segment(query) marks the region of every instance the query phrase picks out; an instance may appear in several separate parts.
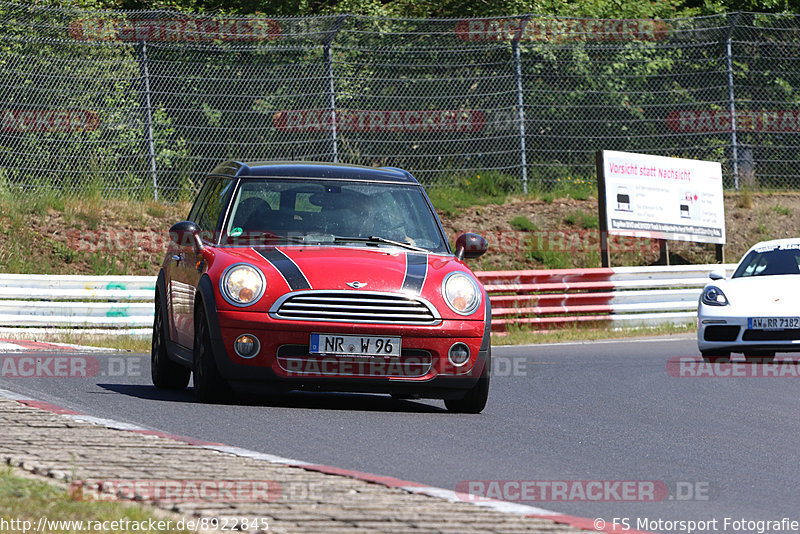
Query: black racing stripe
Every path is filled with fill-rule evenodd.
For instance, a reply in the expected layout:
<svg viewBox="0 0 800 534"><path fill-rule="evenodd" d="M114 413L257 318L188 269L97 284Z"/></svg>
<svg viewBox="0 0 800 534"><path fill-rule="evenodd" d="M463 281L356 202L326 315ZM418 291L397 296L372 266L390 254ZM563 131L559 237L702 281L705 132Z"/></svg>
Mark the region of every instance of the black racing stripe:
<svg viewBox="0 0 800 534"><path fill-rule="evenodd" d="M427 254L407 253L406 256L407 263L405 277L402 288L403 290L417 294L421 292L427 273L428 262L427 261Z"/></svg>
<svg viewBox="0 0 800 534"><path fill-rule="evenodd" d="M311 288L310 284L298 266L285 254L276 248L271 249L256 251L273 265L280 273L286 281L292 291L307 289Z"/></svg>

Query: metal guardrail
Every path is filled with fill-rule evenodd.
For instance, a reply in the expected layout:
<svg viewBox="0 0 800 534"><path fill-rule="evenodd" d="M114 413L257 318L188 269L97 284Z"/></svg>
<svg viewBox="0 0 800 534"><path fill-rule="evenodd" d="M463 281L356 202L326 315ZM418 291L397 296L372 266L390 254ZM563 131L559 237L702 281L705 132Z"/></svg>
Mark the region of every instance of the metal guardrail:
<svg viewBox="0 0 800 534"><path fill-rule="evenodd" d="M511 325L545 328L573 323L609 322L633 326L689 322L694 320L700 291L713 269L724 269L730 274L735 264L705 265L514 271L491 271L475 273L485 286L493 308L492 319L493 331L503 332ZM122 335L149 335L152 327L155 277L137 276L62 276L1 274L0 279L0 332L43 333L58 330L63 332Z"/></svg>
<svg viewBox="0 0 800 534"><path fill-rule="evenodd" d="M513 325L543 328L584 323L615 323L626 326L652 326L660 324L683 324L695 320L698 300L702 287L709 281L708 274L715 269L723 269L730 275L736 264L709 264L703 265L635 267L583 269L478 272L477 275L484 285L492 303L492 330L499 333Z"/></svg>
<svg viewBox="0 0 800 534"><path fill-rule="evenodd" d="M0 274L0 332L37 333L59 332L122 335L150 335L154 313L153 302L156 278L145 276L95 276Z"/></svg>

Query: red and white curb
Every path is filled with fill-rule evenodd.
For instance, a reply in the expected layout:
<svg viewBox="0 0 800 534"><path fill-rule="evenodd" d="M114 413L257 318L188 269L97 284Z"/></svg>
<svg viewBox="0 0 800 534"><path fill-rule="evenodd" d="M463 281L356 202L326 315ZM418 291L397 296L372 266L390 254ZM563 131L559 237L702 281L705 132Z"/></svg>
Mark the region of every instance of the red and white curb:
<svg viewBox="0 0 800 534"><path fill-rule="evenodd" d="M78 351L83 352L116 352L118 349L96 347L62 343L55 343L36 341L9 339L0 338L0 354L5 353L28 352L74 352Z"/></svg>
<svg viewBox="0 0 800 534"><path fill-rule="evenodd" d="M409 493L425 495L455 503L468 504L503 513L519 515L530 518L547 520L594 532L618 533L623 531L622 526L605 523L601 526L596 519L578 517L527 505L492 499L481 499L481 501L467 501L459 497L456 491L390 477L287 458L233 446L200 440L188 437L145 428L138 425L87 415L44 401L40 401L24 395L0 388L0 397L80 422L94 424L111 429L174 440L207 449L239 456L331 475L343 476L392 488L400 489ZM637 534L643 531L624 530L625 534Z"/></svg>

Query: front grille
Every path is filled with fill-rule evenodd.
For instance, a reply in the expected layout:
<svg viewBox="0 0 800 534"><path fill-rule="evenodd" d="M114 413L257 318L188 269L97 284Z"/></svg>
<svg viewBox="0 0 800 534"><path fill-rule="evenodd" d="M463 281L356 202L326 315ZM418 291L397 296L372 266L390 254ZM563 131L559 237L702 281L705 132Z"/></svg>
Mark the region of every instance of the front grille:
<svg viewBox="0 0 800 534"><path fill-rule="evenodd" d="M431 354L427 351L416 349L403 349L399 358L346 356L348 355L332 356L310 355L308 345L284 345L278 348L277 361L279 366L288 376L335 377L343 377L386 378L390 377L401 378L416 378L424 376L430 372L433 362Z"/></svg>
<svg viewBox="0 0 800 534"><path fill-rule="evenodd" d="M783 341L800 340L800 329L787 329L785 330L777 330L773 331L765 330L745 330L743 337L743 341Z"/></svg>
<svg viewBox="0 0 800 534"><path fill-rule="evenodd" d="M288 294L277 301L270 310L270 315L276 319L308 321L396 324L433 325L440 323L441 317L431 304L420 298L388 293L353 291L302 291Z"/></svg>
<svg viewBox="0 0 800 534"><path fill-rule="evenodd" d="M716 325L714 326L707 326L704 332L704 337L705 341L718 342L728 342L736 340L740 331L740 327L735 325Z"/></svg>

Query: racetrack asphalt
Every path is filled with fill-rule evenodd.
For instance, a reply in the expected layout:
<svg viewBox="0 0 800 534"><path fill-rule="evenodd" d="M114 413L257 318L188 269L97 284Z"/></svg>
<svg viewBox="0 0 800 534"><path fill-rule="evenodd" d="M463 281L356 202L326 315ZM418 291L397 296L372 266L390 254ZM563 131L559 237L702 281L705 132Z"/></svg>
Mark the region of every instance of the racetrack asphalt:
<svg viewBox="0 0 800 534"><path fill-rule="evenodd" d="M488 408L478 416L446 413L440 401L402 401L375 395L293 393L277 398L256 398L224 405L205 405L195 402L190 392L162 393L150 386L148 355L91 353L101 367L94 378L0 378L0 387L90 415L304 461L399 478L454 490L471 481L566 482L572 487L597 480L609 486L619 482L653 483L669 491L654 502L631 502L610 493L606 500L588 502L577 497L555 501L539 498L526 504L581 517L627 518L635 529L637 520L719 520L717 531L723 531L723 518L761 520L800 519L796 504L800 501L800 470L794 452L799 426L798 376L676 377L670 362L679 357L700 360L694 339L679 337L493 348L493 379Z"/></svg>

